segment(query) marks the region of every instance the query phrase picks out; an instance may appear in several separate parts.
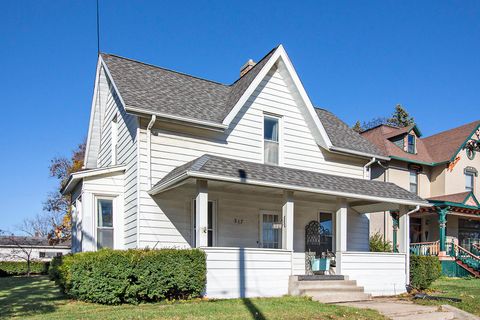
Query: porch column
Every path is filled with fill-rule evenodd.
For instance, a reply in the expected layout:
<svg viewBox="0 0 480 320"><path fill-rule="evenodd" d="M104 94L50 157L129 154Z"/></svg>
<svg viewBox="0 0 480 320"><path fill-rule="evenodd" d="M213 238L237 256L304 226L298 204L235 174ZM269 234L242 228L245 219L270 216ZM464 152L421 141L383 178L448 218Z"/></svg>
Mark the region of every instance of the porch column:
<svg viewBox="0 0 480 320"><path fill-rule="evenodd" d="M208 247L208 185L206 180L196 180L196 186L197 188L195 206L196 204L196 214L195 219L196 229L195 231L196 247Z"/></svg>
<svg viewBox="0 0 480 320"><path fill-rule="evenodd" d="M436 208L438 214L439 232L439 247L440 245L439 251L441 252L438 254L443 256L446 255L446 232L447 214L449 210L449 207L443 207L445 208L437 207Z"/></svg>
<svg viewBox="0 0 480 320"><path fill-rule="evenodd" d="M282 214L282 248L288 250L293 250L293 241L294 219L294 211L293 192L289 191L284 191L283 199Z"/></svg>
<svg viewBox="0 0 480 320"><path fill-rule="evenodd" d="M398 253L398 239L399 219L399 213L396 211L392 212L390 214L392 218L392 223L393 233L392 240L393 252Z"/></svg>
<svg viewBox="0 0 480 320"><path fill-rule="evenodd" d="M410 240L409 235L410 237L410 232L409 228L410 226L409 215L407 214L409 211L408 207L404 205L401 205L399 211L399 227L401 236L400 237L400 244L399 249L400 253L405 253L405 271L406 269L405 280L408 285L410 282Z"/></svg>
<svg viewBox="0 0 480 320"><path fill-rule="evenodd" d="M347 204L346 199L341 198L337 200L337 208L335 218L335 252L347 252Z"/></svg>

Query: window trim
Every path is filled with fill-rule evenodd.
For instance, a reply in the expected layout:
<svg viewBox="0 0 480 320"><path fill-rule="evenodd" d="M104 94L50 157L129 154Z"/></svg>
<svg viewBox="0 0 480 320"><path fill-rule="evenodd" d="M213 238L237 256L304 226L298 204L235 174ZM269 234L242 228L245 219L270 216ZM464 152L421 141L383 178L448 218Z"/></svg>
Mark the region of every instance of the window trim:
<svg viewBox="0 0 480 320"><path fill-rule="evenodd" d="M110 138L111 146L111 165L115 165L117 164L117 160L118 140L118 119L116 114L112 119L110 124L111 128L110 132L111 136Z"/></svg>
<svg viewBox="0 0 480 320"><path fill-rule="evenodd" d="M207 243L207 247L217 247L217 237L218 233L217 226L217 200L209 200L207 201L212 203L212 245L208 246L208 243ZM192 248L197 246L196 245L196 241L195 218L195 203L196 199L194 197L191 201L191 236L191 240ZM208 238L207 236L207 242L208 242ZM208 216L207 219L208 220ZM207 222L208 225L208 221Z"/></svg>
<svg viewBox="0 0 480 320"><path fill-rule="evenodd" d="M262 147L261 149L262 163L269 165L272 165L283 166L283 117L280 115L275 114L266 112L263 113L262 124ZM265 118L269 118L274 119L278 121L278 164L274 164L268 163L265 162L265 140L266 140L264 136L265 132Z"/></svg>
<svg viewBox="0 0 480 320"><path fill-rule="evenodd" d="M116 196L110 195L94 195L94 207L95 205L94 214L94 225L95 231L94 242L95 250L99 250L98 243L98 228L99 230L98 221L98 213L99 215L98 208L98 201L101 200L111 200L112 202L112 227L102 227L100 228L107 229L112 229L113 231L113 237L112 235L113 242L113 246L112 250L116 248L116 243L115 239L116 235L115 229L116 223L115 212L117 211L116 208Z"/></svg>
<svg viewBox="0 0 480 320"><path fill-rule="evenodd" d="M283 227L276 230L279 230L279 237L278 248L268 248L264 247L263 242L263 219L264 215L276 215L280 218L278 223L283 225L282 220L282 213L278 211L272 210L260 210L259 214L259 218L258 222L259 230L258 235L259 233L259 239L258 244L260 248L269 249L283 249Z"/></svg>

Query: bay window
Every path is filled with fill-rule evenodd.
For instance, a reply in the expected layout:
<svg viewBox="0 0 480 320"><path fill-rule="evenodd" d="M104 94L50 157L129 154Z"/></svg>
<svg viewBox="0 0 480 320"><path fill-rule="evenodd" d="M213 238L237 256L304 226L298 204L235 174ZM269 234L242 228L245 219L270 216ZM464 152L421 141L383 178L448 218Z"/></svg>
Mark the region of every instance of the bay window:
<svg viewBox="0 0 480 320"><path fill-rule="evenodd" d="M114 239L113 216L113 199L107 198L97 199L97 249L106 248L114 248Z"/></svg>

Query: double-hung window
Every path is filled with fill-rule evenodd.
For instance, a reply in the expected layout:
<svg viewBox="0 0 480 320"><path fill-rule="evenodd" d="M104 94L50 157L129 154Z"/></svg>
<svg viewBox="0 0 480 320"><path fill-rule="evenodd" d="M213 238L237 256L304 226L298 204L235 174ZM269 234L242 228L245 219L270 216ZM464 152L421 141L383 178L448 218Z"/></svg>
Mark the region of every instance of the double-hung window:
<svg viewBox="0 0 480 320"><path fill-rule="evenodd" d="M413 194L418 194L418 172L415 170L410 170L409 174L410 188L410 192L415 193Z"/></svg>
<svg viewBox="0 0 480 320"><path fill-rule="evenodd" d="M407 140L408 138L408 147L407 152L410 153L414 154L416 150L415 135L409 134Z"/></svg>
<svg viewBox="0 0 480 320"><path fill-rule="evenodd" d="M279 165L279 133L280 133L279 126L279 122L280 124L279 118L265 115L264 118L264 164Z"/></svg>
<svg viewBox="0 0 480 320"><path fill-rule="evenodd" d="M473 192L474 190L474 173L472 172L465 172L465 176L466 182L465 187L466 191L470 191Z"/></svg>
<svg viewBox="0 0 480 320"><path fill-rule="evenodd" d="M113 199L103 198L97 200L97 249L106 248L114 248L114 239L113 216Z"/></svg>

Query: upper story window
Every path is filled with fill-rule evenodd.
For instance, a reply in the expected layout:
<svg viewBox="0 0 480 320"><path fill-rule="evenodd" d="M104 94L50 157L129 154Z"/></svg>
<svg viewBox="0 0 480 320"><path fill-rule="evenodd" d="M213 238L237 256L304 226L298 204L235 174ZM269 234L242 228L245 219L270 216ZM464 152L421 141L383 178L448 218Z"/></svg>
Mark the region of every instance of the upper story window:
<svg viewBox="0 0 480 320"><path fill-rule="evenodd" d="M270 116L264 116L264 163L266 164L279 165L279 132L280 134L279 126L280 120L278 117Z"/></svg>
<svg viewBox="0 0 480 320"><path fill-rule="evenodd" d="M114 248L114 239L113 216L113 199L101 198L103 199L97 199L97 249L106 248Z"/></svg>
<svg viewBox="0 0 480 320"><path fill-rule="evenodd" d="M413 194L418 194L418 171L414 170L410 170L409 178L410 184L410 192L415 193Z"/></svg>
<svg viewBox="0 0 480 320"><path fill-rule="evenodd" d="M407 150L408 153L410 153L414 154L416 151L416 146L415 135L411 134L410 133L407 137L408 141Z"/></svg>
<svg viewBox="0 0 480 320"><path fill-rule="evenodd" d="M466 191L474 191L474 173L472 172L466 172L465 174L466 182L465 187Z"/></svg>

